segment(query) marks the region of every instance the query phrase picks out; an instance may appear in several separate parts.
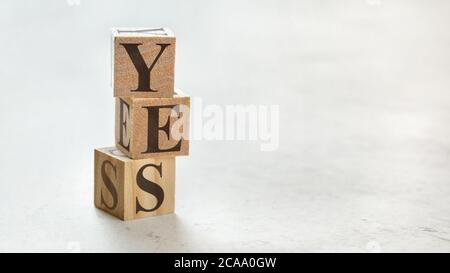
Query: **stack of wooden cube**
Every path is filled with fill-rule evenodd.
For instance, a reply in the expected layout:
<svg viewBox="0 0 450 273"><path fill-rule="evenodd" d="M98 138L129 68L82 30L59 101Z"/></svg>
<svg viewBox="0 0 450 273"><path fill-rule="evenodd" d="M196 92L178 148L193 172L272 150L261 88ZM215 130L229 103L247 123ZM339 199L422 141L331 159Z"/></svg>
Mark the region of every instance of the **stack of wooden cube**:
<svg viewBox="0 0 450 273"><path fill-rule="evenodd" d="M175 54L176 39L173 33L167 28L146 29L142 28L118 28L112 30L112 76L114 95L116 101L115 114L115 147L95 149L94 156L94 192L95 206L123 220L127 220L172 213L175 207L175 156L189 155L189 116L190 98L174 88Z"/></svg>

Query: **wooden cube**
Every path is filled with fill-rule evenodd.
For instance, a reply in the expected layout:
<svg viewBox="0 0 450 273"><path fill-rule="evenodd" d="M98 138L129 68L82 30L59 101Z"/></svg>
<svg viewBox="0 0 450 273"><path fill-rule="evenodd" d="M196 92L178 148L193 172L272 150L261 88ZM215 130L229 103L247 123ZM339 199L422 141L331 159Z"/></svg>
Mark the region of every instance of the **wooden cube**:
<svg viewBox="0 0 450 273"><path fill-rule="evenodd" d="M126 97L130 96L135 97L172 97L174 90L174 75L176 39L171 30L167 28L116 28L112 30L112 45L113 51L112 56L113 88L115 97Z"/></svg>
<svg viewBox="0 0 450 273"><path fill-rule="evenodd" d="M95 149L94 154L94 168L95 172L94 177L94 202L96 207L123 220L128 220L146 217L166 214L174 212L175 202L175 157L134 160L127 157L115 147L105 148Z"/></svg>
<svg viewBox="0 0 450 273"><path fill-rule="evenodd" d="M189 154L189 116L190 98L177 90L173 98L136 98L128 97L116 98L115 142L118 149L128 156L134 159L138 159L163 156L177 156Z"/></svg>

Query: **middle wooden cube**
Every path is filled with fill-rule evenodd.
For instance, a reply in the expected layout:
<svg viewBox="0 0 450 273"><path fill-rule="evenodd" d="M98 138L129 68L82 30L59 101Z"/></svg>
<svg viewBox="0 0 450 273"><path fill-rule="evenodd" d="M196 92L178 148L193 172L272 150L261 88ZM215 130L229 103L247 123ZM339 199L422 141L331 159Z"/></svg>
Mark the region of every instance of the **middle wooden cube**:
<svg viewBox="0 0 450 273"><path fill-rule="evenodd" d="M115 140L117 148L132 159L139 159L162 156L176 156L189 154L189 130L190 100L189 96L183 94L177 90L172 98L146 98L120 97L116 98L116 103Z"/></svg>

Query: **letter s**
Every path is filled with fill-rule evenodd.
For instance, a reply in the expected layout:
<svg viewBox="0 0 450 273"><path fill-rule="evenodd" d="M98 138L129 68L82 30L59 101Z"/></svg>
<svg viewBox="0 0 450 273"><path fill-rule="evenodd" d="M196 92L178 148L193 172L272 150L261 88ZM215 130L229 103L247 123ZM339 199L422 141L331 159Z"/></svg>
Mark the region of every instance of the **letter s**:
<svg viewBox="0 0 450 273"><path fill-rule="evenodd" d="M147 164L141 167L138 172L136 177L137 185L143 190L148 193L152 194L157 199L157 203L153 208L147 209L143 207L139 202L138 198L136 196L136 215L140 211L150 212L158 209L162 205L164 198L164 192L162 188L157 184L145 178L143 174L145 169L148 167L152 167L156 169L159 173L162 178L162 162L158 165L152 164Z"/></svg>
<svg viewBox="0 0 450 273"><path fill-rule="evenodd" d="M111 166L114 172L115 179L117 179L116 168L110 161L107 160L102 163L101 169L101 173L102 179L106 187L111 194L113 199L113 202L111 206L108 206L105 201L103 196L103 192L101 190L101 204L105 206L109 209L112 210L116 208L117 206L118 200L118 196L117 191L113 183L106 173L106 166L109 165Z"/></svg>

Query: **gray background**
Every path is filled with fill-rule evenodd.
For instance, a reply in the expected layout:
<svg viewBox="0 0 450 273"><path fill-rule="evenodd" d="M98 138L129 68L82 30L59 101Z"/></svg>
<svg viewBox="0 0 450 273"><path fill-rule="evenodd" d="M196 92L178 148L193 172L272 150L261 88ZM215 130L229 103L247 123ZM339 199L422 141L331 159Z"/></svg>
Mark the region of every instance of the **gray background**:
<svg viewBox="0 0 450 273"><path fill-rule="evenodd" d="M0 91L2 96L0 102L0 251L232 251L450 251L450 52L450 3L446 1L394 1L372 0L322 1L102 1L70 0L33 1L2 0L0 6ZM110 86L110 43L109 28L115 26L170 26L177 36L176 85L188 94L213 104L280 104L280 148L274 152L260 152L258 142L192 141L190 157L177 158L177 213L171 215L123 223L93 207L93 148L113 145L114 103Z"/></svg>

